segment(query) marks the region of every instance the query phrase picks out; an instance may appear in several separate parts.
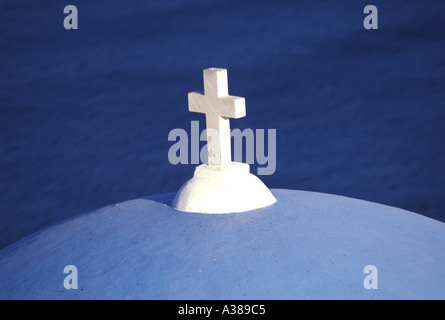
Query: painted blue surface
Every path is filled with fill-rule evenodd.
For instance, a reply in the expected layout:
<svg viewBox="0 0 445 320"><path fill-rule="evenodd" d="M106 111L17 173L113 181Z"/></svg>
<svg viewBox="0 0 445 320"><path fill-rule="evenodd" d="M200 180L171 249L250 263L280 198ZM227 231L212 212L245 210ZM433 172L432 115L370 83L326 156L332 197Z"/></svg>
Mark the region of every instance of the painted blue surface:
<svg viewBox="0 0 445 320"><path fill-rule="evenodd" d="M276 189L272 191L279 201L273 206L240 214L212 215L177 212L169 206L174 194L163 194L117 204L84 214L43 230L0 251L0 299L26 299L30 298L53 299L248 299L386 299L445 298L445 224L408 211L365 201L325 194ZM63 286L65 265L74 265L78 268L79 286L78 290L66 290ZM366 265L375 265L378 269L378 290L364 290L363 283L365 276L363 270Z"/></svg>
<svg viewBox="0 0 445 320"><path fill-rule="evenodd" d="M291 1L251 0L155 0L59 1L0 0L0 248L66 218L103 206L151 194L175 192L193 175L195 165L172 166L168 161L168 132L176 127L190 131L190 120L199 120L203 130L205 116L187 112L187 92L202 90L202 69L214 66L228 68L230 94L246 97L247 118L231 121L232 128L277 129L277 169L274 175L260 177L268 187L314 191L347 196L394 206L445 221L445 46L444 1L430 0L417 1L311 0ZM368 31L363 28L363 8L370 3L378 7L380 29ZM79 29L68 31L63 28L63 7L75 3L79 12Z"/></svg>

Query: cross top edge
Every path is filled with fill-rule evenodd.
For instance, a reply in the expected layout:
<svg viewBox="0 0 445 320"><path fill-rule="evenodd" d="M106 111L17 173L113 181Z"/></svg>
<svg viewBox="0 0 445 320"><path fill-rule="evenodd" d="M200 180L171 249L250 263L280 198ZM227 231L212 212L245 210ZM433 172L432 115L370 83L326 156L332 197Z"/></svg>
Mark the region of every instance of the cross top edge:
<svg viewBox="0 0 445 320"><path fill-rule="evenodd" d="M227 69L225 68L213 67L209 67L211 68L204 69L204 71L207 70L214 72L221 71L227 71Z"/></svg>

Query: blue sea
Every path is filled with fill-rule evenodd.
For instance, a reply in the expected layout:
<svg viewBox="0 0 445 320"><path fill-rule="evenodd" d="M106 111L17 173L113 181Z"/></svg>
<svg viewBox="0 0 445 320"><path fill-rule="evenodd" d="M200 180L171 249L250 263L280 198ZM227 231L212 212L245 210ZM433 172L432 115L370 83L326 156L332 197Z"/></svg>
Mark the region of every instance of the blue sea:
<svg viewBox="0 0 445 320"><path fill-rule="evenodd" d="M270 188L284 188L342 195L406 209L445 222L445 2L404 0L372 1L378 9L378 30L366 30L363 25L365 1L252 1L157 0L143 1L49 1L0 0L0 248L53 223L96 208L148 195L177 191L193 174L195 165L171 165L168 160L168 150L174 144L166 139L173 128L190 129L190 121L199 120L202 129L205 125L204 115L188 112L187 92L202 91L202 70L211 67L228 68L229 94L246 97L247 117L230 121L232 128L276 129L276 172L259 178ZM66 30L63 25L65 5L78 7L78 30ZM256 164L250 170L256 174Z"/></svg>

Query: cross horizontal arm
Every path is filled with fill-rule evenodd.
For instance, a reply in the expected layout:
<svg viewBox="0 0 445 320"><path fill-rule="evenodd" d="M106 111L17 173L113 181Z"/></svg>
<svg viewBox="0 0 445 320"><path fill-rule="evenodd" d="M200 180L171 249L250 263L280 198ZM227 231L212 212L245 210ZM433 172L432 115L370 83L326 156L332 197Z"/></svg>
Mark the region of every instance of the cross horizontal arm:
<svg viewBox="0 0 445 320"><path fill-rule="evenodd" d="M246 116L245 98L241 97L231 96L227 96L221 97L217 99L203 95L197 92L190 92L188 95L189 111L230 118L240 118Z"/></svg>
<svg viewBox="0 0 445 320"><path fill-rule="evenodd" d="M242 97L230 96L225 96L227 97L223 97L218 100L218 108L222 117L235 118L235 119L245 117L246 115L245 100L246 99Z"/></svg>

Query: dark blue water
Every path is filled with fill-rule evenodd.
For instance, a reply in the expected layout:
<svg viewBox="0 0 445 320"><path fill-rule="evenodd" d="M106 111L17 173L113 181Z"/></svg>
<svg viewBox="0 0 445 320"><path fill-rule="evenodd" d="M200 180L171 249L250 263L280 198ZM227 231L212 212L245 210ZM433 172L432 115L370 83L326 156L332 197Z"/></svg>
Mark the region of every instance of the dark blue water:
<svg viewBox="0 0 445 320"><path fill-rule="evenodd" d="M175 191L193 174L194 165L171 165L168 161L168 132L174 128L190 129L190 120L199 120L204 128L204 116L187 112L187 92L202 90L202 69L210 67L223 67L229 70L229 93L246 97L247 118L231 121L232 128L277 129L277 169L274 175L260 177L271 188L286 188L337 194L395 206L445 221L445 22L445 1L373 1L379 10L379 30L363 29L363 8L370 3L363 1L77 1L72 2L3 0L0 6L0 248L43 227L74 215L109 204L147 195ZM63 29L63 7L70 3L79 9L79 30Z"/></svg>

